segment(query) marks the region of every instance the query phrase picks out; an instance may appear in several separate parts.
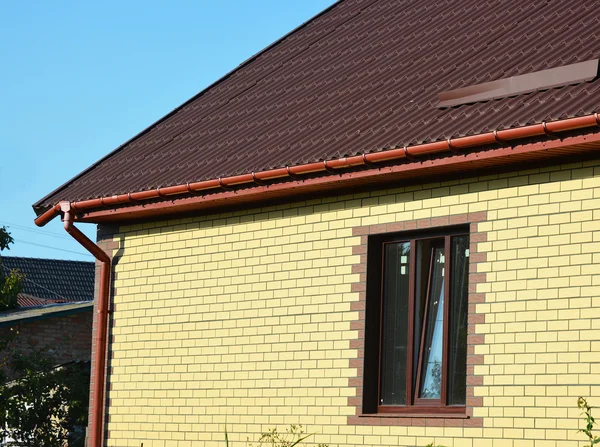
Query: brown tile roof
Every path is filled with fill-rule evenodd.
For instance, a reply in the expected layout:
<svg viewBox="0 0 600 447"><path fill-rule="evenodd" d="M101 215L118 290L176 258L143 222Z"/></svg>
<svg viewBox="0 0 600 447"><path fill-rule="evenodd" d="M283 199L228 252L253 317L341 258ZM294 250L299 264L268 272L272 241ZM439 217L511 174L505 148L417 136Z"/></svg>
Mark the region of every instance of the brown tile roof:
<svg viewBox="0 0 600 447"><path fill-rule="evenodd" d="M439 92L593 59L600 57L600 1L567 0L396 0L343 0L260 53L33 206L39 212L61 200L75 201L239 174L381 150L386 147L415 144L588 114L600 110L600 80L445 109L437 108Z"/></svg>
<svg viewBox="0 0 600 447"><path fill-rule="evenodd" d="M18 307L22 308L25 307L36 307L45 305L66 302L63 300L58 300L44 299L29 295L27 294L21 293L17 295L18 301Z"/></svg>

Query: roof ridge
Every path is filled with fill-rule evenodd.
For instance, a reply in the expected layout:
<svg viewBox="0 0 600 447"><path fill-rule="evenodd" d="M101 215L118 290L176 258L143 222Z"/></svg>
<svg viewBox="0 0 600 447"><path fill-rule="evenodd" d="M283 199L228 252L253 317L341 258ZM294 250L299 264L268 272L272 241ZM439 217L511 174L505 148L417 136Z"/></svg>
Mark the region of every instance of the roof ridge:
<svg viewBox="0 0 600 447"><path fill-rule="evenodd" d="M64 259L46 258L27 257L19 256L12 256L2 255L1 254L0 259L22 259L40 261L64 262L71 262L87 264L95 264L95 262L93 261L69 260Z"/></svg>

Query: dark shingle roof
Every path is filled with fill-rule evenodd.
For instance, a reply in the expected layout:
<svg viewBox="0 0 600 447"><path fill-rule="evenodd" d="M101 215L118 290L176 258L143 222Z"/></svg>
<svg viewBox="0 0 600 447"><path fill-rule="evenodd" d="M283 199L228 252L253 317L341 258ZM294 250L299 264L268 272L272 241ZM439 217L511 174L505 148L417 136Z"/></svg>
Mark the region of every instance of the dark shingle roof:
<svg viewBox="0 0 600 447"><path fill-rule="evenodd" d="M446 109L437 108L439 92L593 59L600 57L600 2L577 0L343 0L261 53L83 173L35 205L39 210L63 200L73 201L209 179L375 151L385 147L408 145L593 113L600 110L600 80Z"/></svg>
<svg viewBox="0 0 600 447"><path fill-rule="evenodd" d="M94 299L95 268L94 262L74 261L47 259L2 256L1 261L5 272L14 269L21 271L25 276L22 293L26 295L46 300L59 301L88 301Z"/></svg>

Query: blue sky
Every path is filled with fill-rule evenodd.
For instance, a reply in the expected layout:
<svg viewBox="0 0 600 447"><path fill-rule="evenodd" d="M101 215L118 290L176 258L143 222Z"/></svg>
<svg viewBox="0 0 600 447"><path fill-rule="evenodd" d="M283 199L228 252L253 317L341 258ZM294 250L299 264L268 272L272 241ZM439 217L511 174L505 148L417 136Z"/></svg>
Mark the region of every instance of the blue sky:
<svg viewBox="0 0 600 447"><path fill-rule="evenodd" d="M260 50L333 3L335 0L232 0L220 2L210 1L119 1L83 2L57 0L52 2L4 2L0 9L0 226L7 225L16 243L2 255L65 259L94 260L80 246L66 235L58 218L40 230L33 223L32 204ZM95 239L95 225L81 224L80 229Z"/></svg>

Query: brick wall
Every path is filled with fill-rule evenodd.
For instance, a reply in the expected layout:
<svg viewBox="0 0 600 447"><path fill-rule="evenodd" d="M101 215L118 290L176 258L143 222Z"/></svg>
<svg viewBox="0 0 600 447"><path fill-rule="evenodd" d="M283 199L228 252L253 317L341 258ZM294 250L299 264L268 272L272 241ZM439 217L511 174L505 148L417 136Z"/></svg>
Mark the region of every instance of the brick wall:
<svg viewBox="0 0 600 447"><path fill-rule="evenodd" d="M600 222L600 161L330 198L271 208L121 227L110 243L119 248L115 268L107 445L157 447L223 446L225 424L234 447L256 439L263 430L301 423L315 436L306 441L334 446L423 446L430 443L460 447L574 447L582 444L577 397L588 396L592 405L600 405ZM471 224L473 258L470 265L469 366L469 419L362 417L360 404L364 318L364 248L366 234L445 225L457 220Z"/></svg>
<svg viewBox="0 0 600 447"><path fill-rule="evenodd" d="M69 315L50 317L45 319L22 323L16 326L0 328L0 338L9 336L17 330L18 334L12 345L24 351L33 346L37 349L50 349L60 365L71 361L90 361L91 346L92 312L89 310ZM0 358L4 357L7 352L0 352Z"/></svg>

